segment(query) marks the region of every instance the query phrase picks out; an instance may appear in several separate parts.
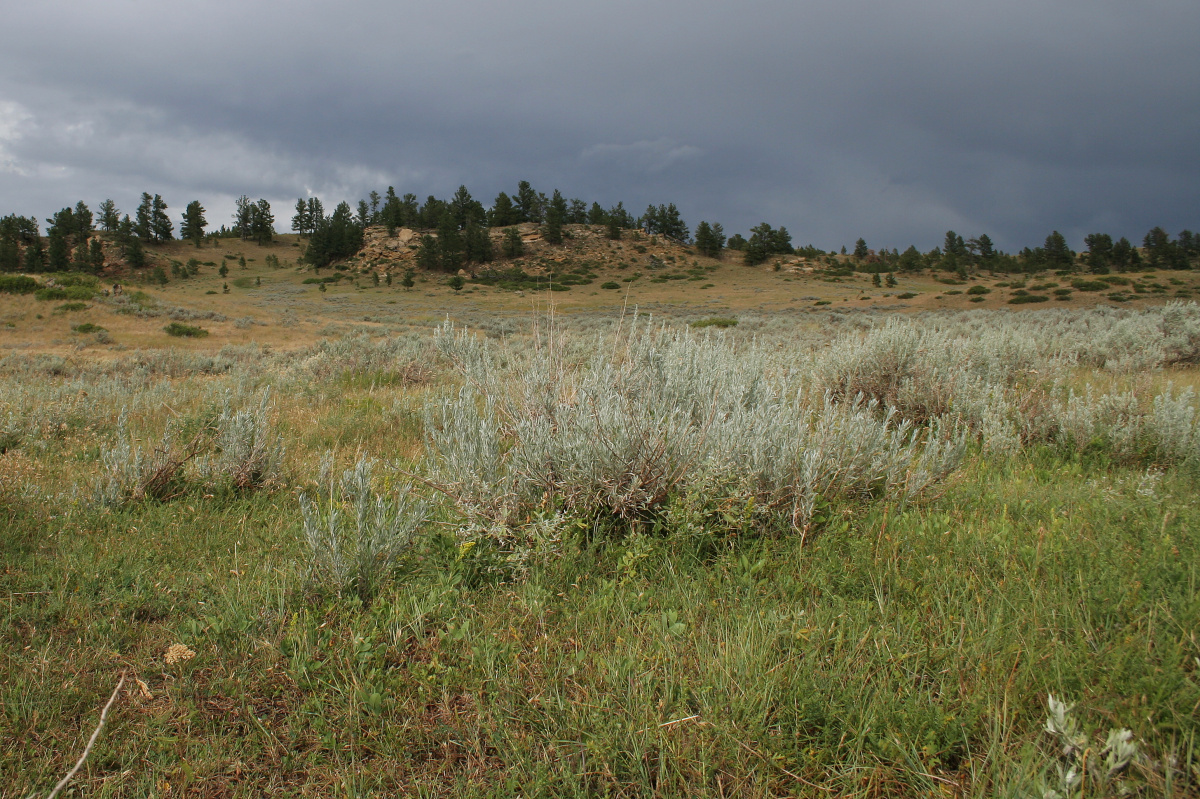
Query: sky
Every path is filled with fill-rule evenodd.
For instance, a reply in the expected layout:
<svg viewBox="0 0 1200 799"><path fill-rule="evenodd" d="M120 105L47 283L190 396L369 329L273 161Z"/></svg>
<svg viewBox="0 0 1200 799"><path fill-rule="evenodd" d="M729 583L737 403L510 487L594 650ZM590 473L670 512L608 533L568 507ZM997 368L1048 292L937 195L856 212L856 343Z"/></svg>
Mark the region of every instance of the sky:
<svg viewBox="0 0 1200 799"><path fill-rule="evenodd" d="M236 197L267 198L285 232L298 197L319 196L328 211L343 198L354 205L372 190L448 197L463 183L485 206L526 179L537 189L641 212L649 204L675 203L692 228L703 219L744 234L761 222L787 227L795 243L834 249L864 238L871 247L931 249L952 229L967 238L985 232L1006 251L1039 244L1056 229L1077 249L1090 231L1139 240L1152 227L1200 230L1200 4L1193 0L828 0L640 0L473 2L469 0L226 2L40 0L6 7L0 27L0 211L40 218L81 199L94 209L106 197L131 214L143 192L162 195L176 219L190 200L201 200L211 227L230 223Z"/></svg>

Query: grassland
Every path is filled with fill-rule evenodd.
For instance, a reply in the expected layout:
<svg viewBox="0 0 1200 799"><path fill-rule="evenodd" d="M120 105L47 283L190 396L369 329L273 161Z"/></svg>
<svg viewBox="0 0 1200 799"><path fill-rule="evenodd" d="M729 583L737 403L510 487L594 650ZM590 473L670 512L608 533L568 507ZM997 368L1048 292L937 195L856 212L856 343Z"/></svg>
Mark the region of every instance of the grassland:
<svg viewBox="0 0 1200 799"><path fill-rule="evenodd" d="M411 291L358 275L319 288L291 263L283 245L166 250L176 260L246 257L223 281L213 265L164 287L125 285L145 297L56 312L62 303L0 294L0 742L0 794L43 795L77 760L121 674L127 680L73 789L80 796L1040 796L1193 796L1200 793L1200 599L1199 443L1194 414L1200 311L1147 298L1112 305L1100 292L1076 291L1052 311L999 312L1015 290L1000 276L972 281L990 293L947 295L932 275L900 280L912 300L884 297L864 276L805 275L696 259L707 280L620 283L635 266L598 268L593 283L554 293L555 316L546 316L546 293L470 286L459 295L429 275ZM824 431L825 450L903 423L918 453L940 439L963 446L945 476L911 497L883 477L850 492L823 487L806 516L783 504L797 475L768 479L750 443L768 464L805 453L777 443ZM386 498L410 482L429 504L427 520L371 586L330 579L328 556L310 542L300 494L354 518L354 499L330 490L331 480L367 458L376 459L371 495ZM139 480L129 452L178 451L201 441L158 498L100 491L108 475ZM239 483L229 457L253 433L272 451L270 469ZM658 497L623 482L631 451L643 464L672 463ZM590 446L613 462L586 491L569 456ZM553 479L505 470L521 452L553 452ZM495 404L499 447L437 454L480 433ZM1074 703L1071 731L1047 732L1048 696ZM626 301L669 322L633 335ZM705 397L695 418L655 416L667 395L680 407ZM448 315L484 334L459 338L432 329ZM1181 291L1195 280L1186 272L1139 277ZM1136 751L1121 762L1107 742L1125 728ZM171 321L209 330L208 338L168 337ZM720 334L683 328L703 319L737 320ZM506 501L488 507L468 496L472 483ZM674 431L648 452L633 446L659 429ZM861 461L834 462L850 485ZM738 453L731 473L718 456L722 446ZM610 412L632 422L587 427ZM523 412L555 423L522 427Z"/></svg>

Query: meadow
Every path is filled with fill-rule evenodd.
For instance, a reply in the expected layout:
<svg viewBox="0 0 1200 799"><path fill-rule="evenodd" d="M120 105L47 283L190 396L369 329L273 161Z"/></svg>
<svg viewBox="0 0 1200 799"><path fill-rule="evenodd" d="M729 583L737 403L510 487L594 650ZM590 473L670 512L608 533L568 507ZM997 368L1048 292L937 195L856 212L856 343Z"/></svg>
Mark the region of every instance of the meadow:
<svg viewBox="0 0 1200 799"><path fill-rule="evenodd" d="M1198 597L1200 308L1187 300L1192 273L1136 275L1117 301L1087 289L1028 311L1009 307L1012 279L973 280L988 292L945 296L935 276L906 277L918 298L883 297L863 275L808 275L701 262L707 281L630 282L619 293L587 284L552 294L473 284L459 294L429 276L410 291L352 273L320 290L283 255L280 267L241 243L227 280L205 265L195 277L77 300L0 294L0 783L3 796L44 795L76 762L123 678L95 747L63 795L116 796L1148 796L1200 796L1200 601ZM174 337L173 322L209 333ZM632 274L614 265L600 279Z"/></svg>

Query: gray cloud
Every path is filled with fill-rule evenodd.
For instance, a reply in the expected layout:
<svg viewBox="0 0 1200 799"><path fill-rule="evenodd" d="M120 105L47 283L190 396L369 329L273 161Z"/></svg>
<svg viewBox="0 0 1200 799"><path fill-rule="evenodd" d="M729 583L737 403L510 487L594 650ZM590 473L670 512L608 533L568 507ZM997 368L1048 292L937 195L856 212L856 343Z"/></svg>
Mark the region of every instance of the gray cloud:
<svg viewBox="0 0 1200 799"><path fill-rule="evenodd" d="M46 215L81 198L93 204L108 196L131 208L141 191L161 193L176 210L199 197L219 224L241 193L270 199L280 218L298 195L354 201L376 188L446 196L463 182L485 203L525 178L541 189L639 210L649 203L675 202L689 222L721 221L731 233L762 221L788 226L796 240L833 248L863 235L875 246L934 246L949 227L969 235L987 231L1006 249L1038 244L1050 229L1061 229L1077 244L1093 229L1136 238L1157 223L1173 231L1199 226L1200 170L1191 154L1200 135L1200 54L1192 41L1200 23L1200 5L1172 0L1014 0L1008 3L860 0L817 5L761 0L735 5L707 0L575 5L535 0L500 5L451 0L397 5L368 0L340 4L211 2L201 8L120 0L104 4L62 0L10 9L0 36L0 211Z"/></svg>

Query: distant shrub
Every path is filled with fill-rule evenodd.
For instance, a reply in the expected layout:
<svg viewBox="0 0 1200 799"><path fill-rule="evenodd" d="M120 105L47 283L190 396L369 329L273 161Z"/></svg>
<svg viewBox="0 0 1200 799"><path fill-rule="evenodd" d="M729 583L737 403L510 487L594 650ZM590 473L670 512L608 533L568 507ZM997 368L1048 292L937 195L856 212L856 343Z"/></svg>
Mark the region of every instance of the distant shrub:
<svg viewBox="0 0 1200 799"><path fill-rule="evenodd" d="M95 294L94 288L78 285L61 287L60 286L41 288L35 292L36 299L41 301L64 300L71 300L84 301L91 300Z"/></svg>
<svg viewBox="0 0 1200 799"><path fill-rule="evenodd" d="M914 298L918 296L918 294L913 292L905 292L897 295L897 299L905 300Z"/></svg>
<svg viewBox="0 0 1200 799"><path fill-rule="evenodd" d="M689 326L694 329L700 329L708 327L728 328L738 325L738 320L734 318L722 317L712 317L689 323Z"/></svg>
<svg viewBox="0 0 1200 799"><path fill-rule="evenodd" d="M984 295L990 293L991 289L985 286L980 285L976 285L969 288L966 293L969 295Z"/></svg>
<svg viewBox="0 0 1200 799"><path fill-rule="evenodd" d="M1073 280L1072 287L1077 290L1083 292L1094 292L1106 290L1110 287L1107 283L1099 280Z"/></svg>
<svg viewBox="0 0 1200 799"><path fill-rule="evenodd" d="M81 334L86 334L105 331L105 328L99 326L89 322L85 322L75 326L71 329L75 332Z"/></svg>
<svg viewBox="0 0 1200 799"><path fill-rule="evenodd" d="M76 301L61 304L55 308L55 312L73 312L85 310L89 306L85 303Z"/></svg>
<svg viewBox="0 0 1200 799"><path fill-rule="evenodd" d="M601 289L614 290L620 288L620 284L616 282L612 281L604 282L600 287Z"/></svg>
<svg viewBox="0 0 1200 799"><path fill-rule="evenodd" d="M1028 293L1014 296L1008 300L1008 304L1020 304L1039 303L1048 301L1049 297L1045 295L1027 294Z"/></svg>
<svg viewBox="0 0 1200 799"><path fill-rule="evenodd" d="M34 292L38 290L40 285L36 280L30 277L22 275L0 275L0 293L22 294L26 294Z"/></svg>
<svg viewBox="0 0 1200 799"><path fill-rule="evenodd" d="M177 322L172 322L164 327L164 331L169 335L175 337L184 337L199 338L206 337L210 334L206 329Z"/></svg>

